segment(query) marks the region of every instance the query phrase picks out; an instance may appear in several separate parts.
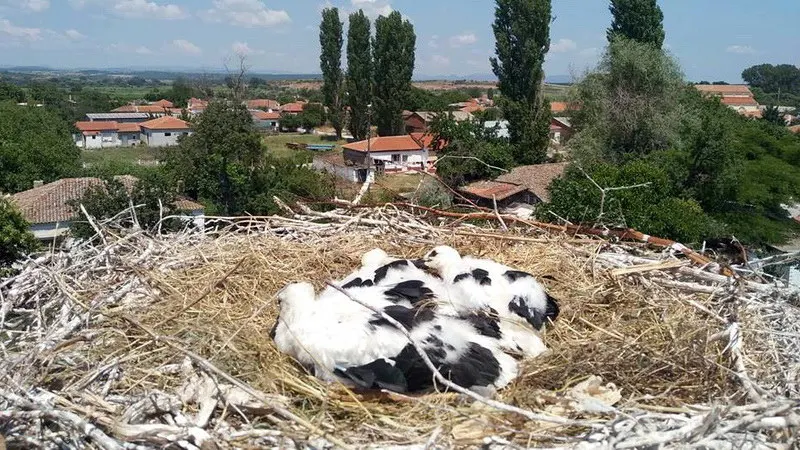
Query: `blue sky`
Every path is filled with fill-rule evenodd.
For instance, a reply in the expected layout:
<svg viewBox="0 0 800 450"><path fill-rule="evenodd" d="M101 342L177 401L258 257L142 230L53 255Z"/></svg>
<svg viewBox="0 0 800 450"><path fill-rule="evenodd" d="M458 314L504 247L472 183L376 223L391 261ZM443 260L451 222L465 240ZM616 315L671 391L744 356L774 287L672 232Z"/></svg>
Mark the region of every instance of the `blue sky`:
<svg viewBox="0 0 800 450"><path fill-rule="evenodd" d="M245 53L253 71L318 72L318 25L321 8L332 5L346 13L362 8L372 17L397 9L414 23L417 35L416 76L490 73L488 59L493 53L492 23L494 2L485 0L0 0L0 65L43 65L60 68L148 67L153 68L175 67L217 69L237 53ZM800 0L745 1L741 0L662 0L668 49L677 56L689 80L716 80L739 81L742 69L761 62L800 64L800 54L796 34L800 10ZM599 0L552 0L555 19L551 31L552 47L545 66L548 76L578 74L595 63L605 43L605 31L610 21L608 2Z"/></svg>

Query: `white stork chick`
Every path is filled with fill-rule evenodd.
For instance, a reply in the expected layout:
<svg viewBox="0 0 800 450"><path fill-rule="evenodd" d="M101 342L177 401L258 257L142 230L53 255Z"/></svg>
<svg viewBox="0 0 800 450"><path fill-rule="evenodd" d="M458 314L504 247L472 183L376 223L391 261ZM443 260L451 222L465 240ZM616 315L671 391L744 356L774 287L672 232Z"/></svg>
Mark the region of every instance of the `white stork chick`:
<svg viewBox="0 0 800 450"><path fill-rule="evenodd" d="M311 368L318 377L327 381L335 380L365 388L382 388L401 392L425 390L433 386L433 374L424 363L415 348L397 328L379 314L358 304L339 291L315 298L313 287L307 283L297 283L288 286L279 293L281 309L274 339L279 350L293 357L305 366ZM347 292L354 297L369 304L402 324L445 377L466 388L500 388L508 384L517 374L517 364L515 360L498 349L498 340L479 334L468 320L437 315L431 307L411 308L393 303L393 299L400 284L393 287L366 286L349 288ZM424 285L419 287L418 292L430 292Z"/></svg>
<svg viewBox="0 0 800 450"><path fill-rule="evenodd" d="M426 266L439 273L446 282L451 282L454 296L462 295L473 308L491 308L497 312L501 319L501 325L527 356L534 356L544 351L545 347L538 335L528 332L528 324L539 332L548 320L555 320L559 311L558 304L531 275L487 259L478 259L467 256L462 258L456 250L448 246L438 246L429 252L424 259ZM522 326L520 318L525 320L527 326Z"/></svg>

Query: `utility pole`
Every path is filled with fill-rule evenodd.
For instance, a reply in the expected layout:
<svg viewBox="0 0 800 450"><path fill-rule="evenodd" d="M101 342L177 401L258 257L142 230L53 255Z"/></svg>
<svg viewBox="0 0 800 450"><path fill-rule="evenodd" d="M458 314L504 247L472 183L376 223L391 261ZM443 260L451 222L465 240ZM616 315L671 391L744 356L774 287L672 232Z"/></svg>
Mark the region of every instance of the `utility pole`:
<svg viewBox="0 0 800 450"><path fill-rule="evenodd" d="M366 154L367 160L367 179L370 173L372 164L371 163L371 157L370 153L371 147L371 122L372 102L367 105L368 110L367 111L368 120L367 141L367 156Z"/></svg>

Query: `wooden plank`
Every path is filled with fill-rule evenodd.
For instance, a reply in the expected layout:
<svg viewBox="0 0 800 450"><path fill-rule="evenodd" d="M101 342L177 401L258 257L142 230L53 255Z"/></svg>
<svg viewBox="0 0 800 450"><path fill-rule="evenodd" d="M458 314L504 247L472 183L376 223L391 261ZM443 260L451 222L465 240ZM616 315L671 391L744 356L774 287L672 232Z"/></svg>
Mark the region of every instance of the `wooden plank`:
<svg viewBox="0 0 800 450"><path fill-rule="evenodd" d="M614 269L610 272L613 277L635 273L639 273L657 270L674 269L689 265L689 262L685 260L671 260L659 263L637 265L629 267Z"/></svg>

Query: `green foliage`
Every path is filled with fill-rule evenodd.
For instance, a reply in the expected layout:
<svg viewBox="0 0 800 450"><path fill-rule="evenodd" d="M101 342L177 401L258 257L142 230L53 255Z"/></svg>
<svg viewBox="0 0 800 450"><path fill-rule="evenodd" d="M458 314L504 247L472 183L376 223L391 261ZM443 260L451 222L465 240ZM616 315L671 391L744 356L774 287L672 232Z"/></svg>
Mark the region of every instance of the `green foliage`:
<svg viewBox="0 0 800 450"><path fill-rule="evenodd" d="M404 133L404 125L401 113L411 87L411 83L415 62L415 50L416 38L413 26L408 20L403 20L401 15L398 11L394 11L387 16L380 16L375 21L376 33L373 44L374 53L375 119L379 135L384 136L400 135Z"/></svg>
<svg viewBox="0 0 800 450"><path fill-rule="evenodd" d="M15 192L30 189L35 180L50 182L60 178L76 174L79 170L80 158L80 151L73 142L66 124L48 108L29 106L18 106L12 102L0 102L0 167L0 192Z"/></svg>
<svg viewBox="0 0 800 450"><path fill-rule="evenodd" d="M364 15L363 10L349 15L349 23L347 49L347 55L348 63L346 84L347 88L347 104L350 108L349 129L356 140L366 139L368 132L369 116L369 105L372 100L373 79L372 74L373 68L370 37L370 23L368 18Z"/></svg>
<svg viewBox="0 0 800 450"><path fill-rule="evenodd" d="M608 160L619 162L649 154L654 151L667 149L679 141L682 115L680 99L685 87L678 64L673 58L653 46L619 37L612 42L600 62L595 72L588 74L576 87L574 101L582 106L572 114L575 128L583 135L573 143L580 153L587 149ZM582 145L584 140L590 145Z"/></svg>
<svg viewBox="0 0 800 450"><path fill-rule="evenodd" d="M493 30L496 41L495 48L496 56L490 59L493 71L499 80L499 89L502 97L498 103L509 123L510 142L514 148L514 159L521 164L539 163L544 161L549 140L550 109L546 103L542 92L544 76L542 66L550 47L551 0L497 0Z"/></svg>
<svg viewBox="0 0 800 450"><path fill-rule="evenodd" d="M167 182L156 175L136 181L129 189L118 178L112 177L104 178L101 183L89 187L81 198L67 203L76 211L70 231L71 235L79 239L89 239L96 233L80 209L81 204L85 208L89 215L99 222L116 216L127 209L133 204L136 208L136 221L143 230L154 231L162 218L175 214L177 211L174 205L175 197L173 190L167 188ZM176 231L181 225L180 220L172 218L165 221L161 224L161 231ZM122 216L121 225L127 227L134 226L133 216Z"/></svg>
<svg viewBox="0 0 800 450"><path fill-rule="evenodd" d="M341 56L343 41L343 24L339 19L338 8L325 8L322 12L322 18L319 37L321 49L320 64L323 77L322 93L325 105L328 109L331 123L336 132L337 138L341 138L343 115L343 75L341 67Z"/></svg>
<svg viewBox="0 0 800 450"><path fill-rule="evenodd" d="M790 64L782 64L778 65L766 64L760 64L745 69L742 73L742 79L752 87L760 88L766 93L775 93L779 92L790 94L800 95L800 68Z"/></svg>
<svg viewBox="0 0 800 450"><path fill-rule="evenodd" d="M8 82L0 81L0 102L4 101L9 100L19 103L26 101L26 95L24 91L19 87L13 84Z"/></svg>
<svg viewBox="0 0 800 450"><path fill-rule="evenodd" d="M307 130L323 125L325 122L325 111L323 105L316 103L310 103L305 105L302 113L297 116L300 122L301 126Z"/></svg>
<svg viewBox="0 0 800 450"><path fill-rule="evenodd" d="M432 111L436 112L448 110L448 105L466 101L471 98L467 93L461 90L448 90L437 93L429 90L419 88L411 86L408 97L403 108L412 111Z"/></svg>
<svg viewBox="0 0 800 450"><path fill-rule="evenodd" d="M663 13L655 0L611 0L610 10L612 15L612 22L610 27L607 31L608 42L612 42L618 37L622 37L642 43L651 45L660 50L666 37L663 26Z"/></svg>
<svg viewBox="0 0 800 450"><path fill-rule="evenodd" d="M280 124L283 129L294 132L300 127L302 126L302 121L300 115L290 114L282 114Z"/></svg>
<svg viewBox="0 0 800 450"><path fill-rule="evenodd" d="M441 209L449 209L453 204L451 191L444 186L438 181L429 177L423 179L419 188L414 193L413 199L414 203L419 205Z"/></svg>
<svg viewBox="0 0 800 450"><path fill-rule="evenodd" d="M696 242L721 230L720 225L704 213L701 206L695 201L678 197L668 173L661 166L645 161L634 161L621 166L606 164L597 164L585 173L572 166L562 178L556 179L550 186L551 202L537 209L537 215L544 220L551 220L556 216L572 221L624 228L634 228L653 235L670 237L686 242ZM588 177L604 188L631 186L650 183L645 186L619 190L607 191L604 202L600 190Z"/></svg>
<svg viewBox="0 0 800 450"><path fill-rule="evenodd" d="M247 214L272 214L280 211L271 199L275 194L285 200L301 197L313 200L329 199L332 194L333 186L331 181L324 176L302 166L299 160L274 158L266 155L259 135L254 131L249 113L244 106L212 102L196 124L195 133L181 140L178 147L167 150L165 157L165 170L173 183L183 180L185 188L185 193L192 198L200 200L209 207L207 212L228 215Z"/></svg>
<svg viewBox="0 0 800 450"><path fill-rule="evenodd" d="M29 225L8 197L0 196L0 276L7 275L9 271L8 267L25 255L35 251L38 247L38 243L29 230Z"/></svg>
<svg viewBox="0 0 800 450"><path fill-rule="evenodd" d="M785 121L777 106L767 106L764 110L761 120L780 126L785 125Z"/></svg>
<svg viewBox="0 0 800 450"><path fill-rule="evenodd" d="M441 114L434 118L430 127L431 134L436 137L434 141L434 150L438 151L437 173L444 182L451 186L461 186L476 180L493 178L501 174L503 169L510 169L515 163L511 146L502 140L493 138L491 134L492 130L487 130L478 122L465 121L457 122L447 115ZM447 143L445 147L440 148L439 142Z"/></svg>

